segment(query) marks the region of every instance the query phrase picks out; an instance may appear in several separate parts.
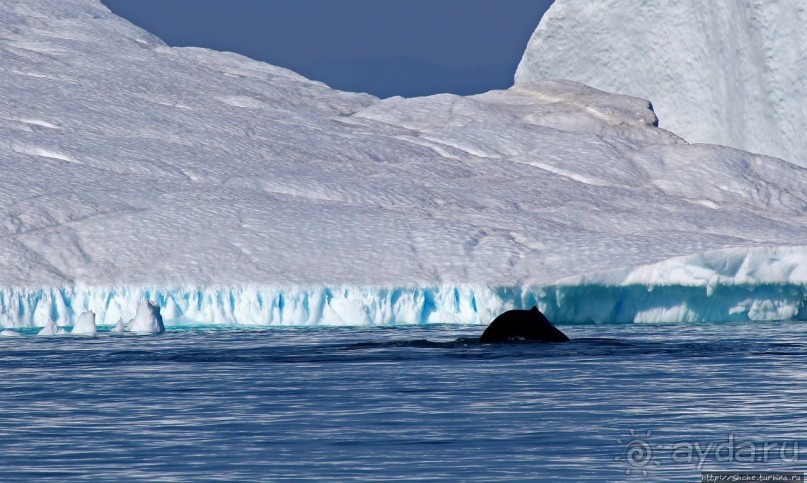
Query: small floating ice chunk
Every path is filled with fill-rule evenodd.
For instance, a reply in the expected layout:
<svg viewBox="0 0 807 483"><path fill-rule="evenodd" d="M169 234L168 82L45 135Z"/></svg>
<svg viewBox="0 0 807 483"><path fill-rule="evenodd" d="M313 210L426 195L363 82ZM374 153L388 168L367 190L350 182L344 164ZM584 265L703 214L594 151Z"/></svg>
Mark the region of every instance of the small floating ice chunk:
<svg viewBox="0 0 807 483"><path fill-rule="evenodd" d="M122 318L119 318L116 324L112 330L110 331L113 333L123 333L125 329L125 325Z"/></svg>
<svg viewBox="0 0 807 483"><path fill-rule="evenodd" d="M39 331L38 335L43 336L49 336L67 334L66 330L58 326L55 321L49 320L43 328Z"/></svg>
<svg viewBox="0 0 807 483"><path fill-rule="evenodd" d="M12 330L7 329L5 330L0 331L0 337L21 337L21 334L17 332Z"/></svg>
<svg viewBox="0 0 807 483"><path fill-rule="evenodd" d="M128 331L136 333L150 334L157 333L162 333L165 331L162 317L161 318L159 305L145 299L139 306L136 313L135 318L130 321Z"/></svg>
<svg viewBox="0 0 807 483"><path fill-rule="evenodd" d="M96 316L94 312L89 311L87 312L83 312L78 318L70 334L85 335L96 335L97 331L97 328L95 320Z"/></svg>

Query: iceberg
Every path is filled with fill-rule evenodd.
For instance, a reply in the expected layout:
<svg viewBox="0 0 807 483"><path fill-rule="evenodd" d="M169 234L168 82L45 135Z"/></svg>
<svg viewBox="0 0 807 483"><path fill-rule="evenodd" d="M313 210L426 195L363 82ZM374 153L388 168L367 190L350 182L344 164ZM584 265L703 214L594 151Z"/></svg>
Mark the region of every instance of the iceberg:
<svg viewBox="0 0 807 483"><path fill-rule="evenodd" d="M70 334L83 335L96 335L97 331L96 323L95 321L96 315L93 311L82 312L78 318Z"/></svg>
<svg viewBox="0 0 807 483"><path fill-rule="evenodd" d="M651 99L663 126L691 142L719 144L785 159L807 167L807 139L803 128L807 114L807 73L802 60L807 57L807 10L801 0L741 0L653 2L642 0L610 0L591 2L555 0L532 36L515 75L516 84L547 79L569 79L608 91Z"/></svg>
<svg viewBox="0 0 807 483"><path fill-rule="evenodd" d="M568 80L537 80L478 95L379 99L366 94L341 92L290 71L233 54L195 48L173 48L111 13L97 0L15 0L0 3L0 167L0 316L8 328L74 326L82 312L94 312L97 325L120 331L127 319L133 332L158 332L168 325L382 325L436 323L486 323L506 309L538 306L550 319L562 322L619 322L804 319L804 242L807 238L807 169L786 161L721 146L688 144L655 115L649 100L604 91Z"/></svg>
<svg viewBox="0 0 807 483"><path fill-rule="evenodd" d="M161 317L159 305L155 304L148 300L144 300L138 307L135 317L128 323L128 330L133 333L148 334L163 333L165 330L162 317Z"/></svg>
<svg viewBox="0 0 807 483"><path fill-rule="evenodd" d="M57 325L56 321L49 320L45 325L38 333L37 335L42 336L47 336L62 335L68 333L65 329Z"/></svg>

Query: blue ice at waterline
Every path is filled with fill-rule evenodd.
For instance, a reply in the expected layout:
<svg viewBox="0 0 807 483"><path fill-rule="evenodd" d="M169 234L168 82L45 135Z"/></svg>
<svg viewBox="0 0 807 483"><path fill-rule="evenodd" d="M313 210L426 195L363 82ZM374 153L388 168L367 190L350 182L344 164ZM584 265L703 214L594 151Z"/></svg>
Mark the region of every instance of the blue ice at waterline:
<svg viewBox="0 0 807 483"><path fill-rule="evenodd" d="M585 285L575 286L521 287L450 286L406 288L322 288L316 289L253 287L160 290L99 288L81 290L73 289L41 289L29 291L0 290L0 307L5 315L3 327L8 328L44 326L51 320L62 326L73 325L83 312L94 311L99 326L113 327L121 320L130 320L143 300L152 300L161 306L162 317L168 327L204 325L239 326L385 326L440 323L463 324L486 324L505 310L538 307L552 320L562 324L581 323L684 322L726 321L807 320L807 286L800 284L774 284L704 287L669 286L649 286L636 284L625 286Z"/></svg>

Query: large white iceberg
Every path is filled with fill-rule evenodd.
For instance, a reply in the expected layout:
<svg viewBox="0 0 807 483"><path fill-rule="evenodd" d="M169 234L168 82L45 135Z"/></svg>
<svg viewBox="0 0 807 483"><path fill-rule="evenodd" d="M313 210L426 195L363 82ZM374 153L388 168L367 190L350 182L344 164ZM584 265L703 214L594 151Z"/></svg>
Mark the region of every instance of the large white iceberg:
<svg viewBox="0 0 807 483"><path fill-rule="evenodd" d="M804 128L807 116L807 14L803 0L689 0L667 1L628 0L556 0L533 34L515 77L517 83L556 78L571 79L600 89L651 99L664 127L692 142L721 144L785 159L807 166L807 134Z"/></svg>
<svg viewBox="0 0 807 483"><path fill-rule="evenodd" d="M0 310L12 326L72 325L81 312L94 311L100 326L131 319L144 299L161 305L163 318L174 323L255 324L382 324L439 322L485 323L502 308L538 303L558 320L605 321L764 319L801 316L803 273L807 228L807 169L786 162L724 147L687 144L675 134L658 128L647 100L607 93L569 81L540 81L470 97L448 95L380 100L368 95L336 91L286 70L232 54L194 48L172 48L107 11L97 0L14 0L0 3L0 234ZM621 273L666 263L693 266L705 252L711 265L747 252L770 262L764 281L716 279L712 289L671 269L656 270L641 282L620 281ZM793 251L788 267L774 263L783 249ZM590 284L574 277L610 274ZM724 288L736 295L717 299ZM664 309L685 303L688 309Z"/></svg>

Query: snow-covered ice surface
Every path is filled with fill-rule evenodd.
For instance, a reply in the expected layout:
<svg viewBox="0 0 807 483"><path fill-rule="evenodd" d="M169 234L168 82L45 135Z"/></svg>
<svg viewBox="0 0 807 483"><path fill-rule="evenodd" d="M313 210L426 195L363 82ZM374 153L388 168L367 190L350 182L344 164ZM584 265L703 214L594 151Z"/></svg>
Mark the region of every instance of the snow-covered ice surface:
<svg viewBox="0 0 807 483"><path fill-rule="evenodd" d="M511 89L467 97L448 95L380 100L369 95L339 92L289 71L232 54L194 48L172 48L114 15L95 0L26 0L0 3L0 307L5 327L72 325L80 313L92 310L103 327L132 318L143 299L159 302L166 324L328 324L339 325L450 322L486 323L500 310L537 303L558 321L636 321L800 318L805 314L807 170L786 162L723 147L685 144L678 136L659 128L647 101L603 92L567 81L523 83Z"/></svg>
<svg viewBox="0 0 807 483"><path fill-rule="evenodd" d="M652 100L663 126L691 141L721 144L778 157L807 166L807 134L804 129L807 111L807 4L802 0L721 0L705 2L693 0L668 1L621 0L556 0L534 33L516 74L516 82L558 78L571 79L597 88Z"/></svg>

